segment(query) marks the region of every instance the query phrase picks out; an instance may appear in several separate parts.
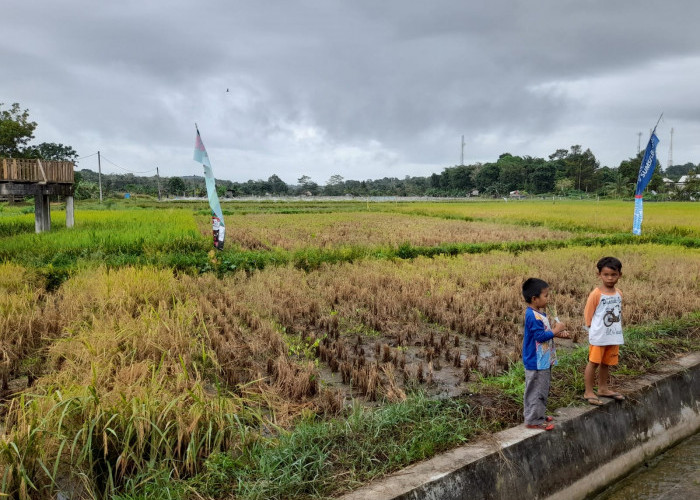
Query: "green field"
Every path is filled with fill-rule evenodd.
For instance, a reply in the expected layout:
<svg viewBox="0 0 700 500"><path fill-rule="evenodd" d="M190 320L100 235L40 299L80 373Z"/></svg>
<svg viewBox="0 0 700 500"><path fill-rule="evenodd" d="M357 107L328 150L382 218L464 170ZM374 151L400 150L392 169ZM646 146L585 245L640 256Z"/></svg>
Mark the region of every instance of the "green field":
<svg viewBox="0 0 700 500"><path fill-rule="evenodd" d="M536 275L551 283L557 312L577 334L576 342L562 341L563 360L555 370L550 408L579 404L587 347L581 328L583 304L596 283L595 262L606 254L622 259L626 341L614 378L621 385L667 359L700 348L700 203L646 203L642 237L631 236L633 204L615 201L340 202L224 202L227 231L226 250L213 251L208 207L203 203L160 203L147 199L76 205L75 227L67 230L61 204L52 206L52 231L35 235L31 205L0 205L0 363L3 435L0 445L1 491L19 498L52 498L59 490L76 498L317 498L341 494L372 479L477 437L521 422L523 375L519 355L523 303L518 289L525 278Z"/></svg>

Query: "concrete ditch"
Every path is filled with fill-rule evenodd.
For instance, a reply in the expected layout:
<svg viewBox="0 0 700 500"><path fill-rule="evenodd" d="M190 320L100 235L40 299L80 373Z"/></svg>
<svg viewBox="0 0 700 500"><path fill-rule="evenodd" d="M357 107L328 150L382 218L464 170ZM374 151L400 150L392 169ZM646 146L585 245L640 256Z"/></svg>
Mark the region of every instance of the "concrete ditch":
<svg viewBox="0 0 700 500"><path fill-rule="evenodd" d="M693 353L668 363L663 373L641 377L625 386L626 401L618 402L610 400L602 407L567 408L556 411L556 428L550 432L526 429L523 425L503 431L478 442L460 447L404 469L342 497L343 500L384 500L521 499L583 499L634 469L638 465L700 429L700 353Z"/></svg>

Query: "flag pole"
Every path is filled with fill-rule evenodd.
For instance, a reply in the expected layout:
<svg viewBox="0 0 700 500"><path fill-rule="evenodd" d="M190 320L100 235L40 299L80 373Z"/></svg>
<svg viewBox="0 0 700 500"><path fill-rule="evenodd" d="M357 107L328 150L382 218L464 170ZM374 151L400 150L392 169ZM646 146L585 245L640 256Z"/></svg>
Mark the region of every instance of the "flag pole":
<svg viewBox="0 0 700 500"><path fill-rule="evenodd" d="M209 203L212 213L212 223L214 246L217 250L222 250L224 244L225 226L223 218L223 214L216 189L216 181L213 173L208 155L205 148L196 122L195 121L196 134L196 138L194 156L194 160L202 164L204 171L204 177Z"/></svg>
<svg viewBox="0 0 700 500"><path fill-rule="evenodd" d="M649 141L642 159L638 175L635 191L635 202L633 222L633 234L638 236L641 235L641 228L643 217L643 192L645 188L650 181L656 166L657 161L656 152L656 147L659 141L655 134L656 129L663 116L663 111L650 133Z"/></svg>
<svg viewBox="0 0 700 500"><path fill-rule="evenodd" d="M650 136L655 133L655 131L663 116L663 112L662 112L653 129L652 134L651 132Z"/></svg>

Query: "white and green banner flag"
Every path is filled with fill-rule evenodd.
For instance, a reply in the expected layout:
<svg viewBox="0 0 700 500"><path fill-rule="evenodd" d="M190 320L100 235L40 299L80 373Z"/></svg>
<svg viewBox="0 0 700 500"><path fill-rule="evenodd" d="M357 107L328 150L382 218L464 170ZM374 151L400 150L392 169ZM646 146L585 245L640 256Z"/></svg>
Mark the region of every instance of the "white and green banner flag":
<svg viewBox="0 0 700 500"><path fill-rule="evenodd" d="M215 180L207 152L203 143L197 125L196 128L196 139L194 155L194 160L203 165L208 198L212 214L212 223L214 243L215 248L222 250L224 245L225 227L223 215L215 185Z"/></svg>

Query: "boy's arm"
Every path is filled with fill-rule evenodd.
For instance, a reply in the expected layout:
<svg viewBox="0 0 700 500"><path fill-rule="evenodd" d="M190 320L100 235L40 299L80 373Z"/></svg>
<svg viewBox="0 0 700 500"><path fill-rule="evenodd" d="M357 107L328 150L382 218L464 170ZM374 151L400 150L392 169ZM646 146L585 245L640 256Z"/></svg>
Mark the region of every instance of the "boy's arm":
<svg viewBox="0 0 700 500"><path fill-rule="evenodd" d="M543 322L536 319L534 315L528 314L526 317L525 328L531 333L533 337L536 341L541 343L550 340L554 337L554 333L550 330L551 331L546 331Z"/></svg>
<svg viewBox="0 0 700 500"><path fill-rule="evenodd" d="M591 325L594 314L600 300L601 295L600 290L597 288L590 293L585 306L584 310L584 314L585 326L590 327Z"/></svg>

